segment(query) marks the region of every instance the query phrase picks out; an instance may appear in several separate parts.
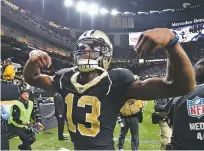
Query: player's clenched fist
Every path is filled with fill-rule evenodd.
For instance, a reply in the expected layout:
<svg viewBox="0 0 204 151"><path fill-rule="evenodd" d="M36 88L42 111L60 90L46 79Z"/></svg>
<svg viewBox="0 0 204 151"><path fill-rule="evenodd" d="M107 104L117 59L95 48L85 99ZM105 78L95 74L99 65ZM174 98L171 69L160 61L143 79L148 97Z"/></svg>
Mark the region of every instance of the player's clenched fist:
<svg viewBox="0 0 204 151"><path fill-rule="evenodd" d="M134 47L135 51L140 55L141 55L147 52L153 52L157 49L159 48L163 48L169 44L169 42L175 38L175 34L167 28L155 28L157 29L149 30L145 31L139 38L138 42L137 43Z"/></svg>
<svg viewBox="0 0 204 151"><path fill-rule="evenodd" d="M51 59L51 58L47 53L40 50L35 50L31 51L29 55L30 57L30 59L29 59L32 63L37 64L35 65L39 68L47 67L50 68L48 67L52 64Z"/></svg>

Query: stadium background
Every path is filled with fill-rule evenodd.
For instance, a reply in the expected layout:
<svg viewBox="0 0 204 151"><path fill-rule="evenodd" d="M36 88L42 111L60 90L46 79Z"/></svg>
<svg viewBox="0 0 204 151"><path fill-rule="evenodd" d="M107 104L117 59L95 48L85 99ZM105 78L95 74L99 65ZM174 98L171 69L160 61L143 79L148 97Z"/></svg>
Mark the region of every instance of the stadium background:
<svg viewBox="0 0 204 151"><path fill-rule="evenodd" d="M72 66L72 49L75 41L86 29L99 29L107 32L114 46L114 54L111 68L116 67L122 67L130 69L134 74L138 74L142 80L151 77L159 77L165 75L166 65L166 57L163 51L159 51L154 54L148 54L139 59L133 54L132 45L137 42L139 36L144 30L161 27L167 27L176 31L179 35L182 46L185 49L193 64L200 58L204 57L204 14L202 13L204 8L204 2L201 0L196 1L188 0L168 1L164 3L160 0L155 0L152 2L136 0L118 0L107 1L109 0L100 1L100 6L108 9L106 11L101 9L99 14L91 14L82 7L76 7L77 11L74 6L68 6L68 1L61 0L57 1L51 0L29 0L25 1L17 0L1 0L1 43L2 47L1 52L1 59L4 60L10 57L15 67L17 76L22 77L22 70L29 53L32 49L40 49L49 53L52 58L53 64L51 68L42 72L54 76L54 72L62 68ZM158 125L151 124L151 114L153 111L153 102L149 102L144 113L144 121L140 126L140 150L151 149L159 149L159 130ZM71 142L61 142L57 141L57 133L56 128L38 134L36 143L33 145L33 149L50 149L57 150L61 148L73 149ZM19 142L18 138L14 138L10 139L11 149L16 149ZM130 149L129 134L125 144L125 149ZM116 139L119 134L119 126L117 125L114 136ZM35 92L42 91L28 87ZM1 99L2 102L8 101L11 99ZM87 4L92 4L92 0L88 0ZM10 110L8 105L7 110ZM110 9L115 8L115 10Z"/></svg>

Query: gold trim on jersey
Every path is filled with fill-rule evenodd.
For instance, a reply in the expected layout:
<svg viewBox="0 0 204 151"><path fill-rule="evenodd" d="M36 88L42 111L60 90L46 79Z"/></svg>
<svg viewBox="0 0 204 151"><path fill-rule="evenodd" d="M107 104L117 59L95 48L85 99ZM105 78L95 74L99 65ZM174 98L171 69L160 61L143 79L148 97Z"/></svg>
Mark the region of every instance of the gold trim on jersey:
<svg viewBox="0 0 204 151"><path fill-rule="evenodd" d="M71 82L76 89L80 94L84 92L91 87L95 85L99 82L105 77L108 76L108 72L106 71L105 71L99 76L98 76L91 81L85 84L86 85L81 85L81 84L77 82L77 79L80 72L77 72L74 74L73 75L71 78Z"/></svg>

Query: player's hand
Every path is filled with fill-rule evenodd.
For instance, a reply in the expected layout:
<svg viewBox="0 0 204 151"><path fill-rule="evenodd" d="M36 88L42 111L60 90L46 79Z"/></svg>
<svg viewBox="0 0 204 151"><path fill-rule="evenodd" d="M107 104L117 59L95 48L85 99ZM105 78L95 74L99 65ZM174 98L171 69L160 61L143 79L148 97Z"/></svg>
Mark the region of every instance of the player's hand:
<svg viewBox="0 0 204 151"><path fill-rule="evenodd" d="M149 52L153 52L157 49L159 48L163 48L168 45L171 40L174 39L175 35L174 33L167 28L155 28L157 29L149 30L146 31L142 34L141 34L137 43L134 47L134 48L138 55L142 56L145 53Z"/></svg>
<svg viewBox="0 0 204 151"><path fill-rule="evenodd" d="M44 127L40 122L36 123L39 125L40 129L40 131L44 130Z"/></svg>
<svg viewBox="0 0 204 151"><path fill-rule="evenodd" d="M35 65L39 68L43 68L45 67L49 68L52 63L51 60L51 58L47 53L40 50L34 50L30 52L30 59L29 59L32 63L37 64Z"/></svg>
<svg viewBox="0 0 204 151"><path fill-rule="evenodd" d="M29 126L30 126L34 123L28 122L24 123L23 121L22 125Z"/></svg>

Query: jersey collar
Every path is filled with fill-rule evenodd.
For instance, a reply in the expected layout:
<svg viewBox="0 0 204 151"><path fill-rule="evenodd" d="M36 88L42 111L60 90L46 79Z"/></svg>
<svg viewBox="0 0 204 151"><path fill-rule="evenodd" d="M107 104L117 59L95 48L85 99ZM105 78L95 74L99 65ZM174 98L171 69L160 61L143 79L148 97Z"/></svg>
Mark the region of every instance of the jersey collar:
<svg viewBox="0 0 204 151"><path fill-rule="evenodd" d="M81 84L77 82L77 79L80 72L77 72L74 74L73 75L71 78L71 82L78 92L81 94L91 87L95 85L99 82L105 77L108 76L108 72L106 71L104 71L101 75L96 77L91 81L85 84L86 85L81 85Z"/></svg>

